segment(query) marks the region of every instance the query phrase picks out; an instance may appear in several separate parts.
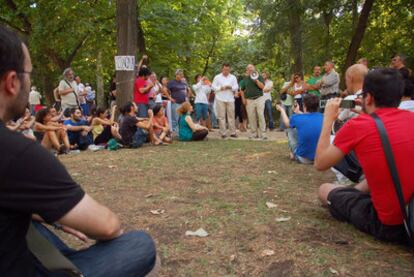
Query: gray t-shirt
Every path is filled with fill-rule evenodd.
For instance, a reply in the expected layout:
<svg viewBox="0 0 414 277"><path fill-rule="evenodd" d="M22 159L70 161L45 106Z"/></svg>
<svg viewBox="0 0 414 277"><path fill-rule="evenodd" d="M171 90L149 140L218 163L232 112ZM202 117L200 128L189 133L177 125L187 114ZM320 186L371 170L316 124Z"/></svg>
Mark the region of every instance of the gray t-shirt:
<svg viewBox="0 0 414 277"><path fill-rule="evenodd" d="M168 84L168 89L169 89L171 93L171 97L175 100L177 104L181 104L186 101L188 85L183 81L171 80Z"/></svg>
<svg viewBox="0 0 414 277"><path fill-rule="evenodd" d="M63 91L69 88L73 88L75 91L75 93L72 92L65 95L61 95L61 101L62 105L67 105L76 106L77 104L78 91L78 87L76 81L72 81L72 82L64 80L61 80L59 84L59 92Z"/></svg>

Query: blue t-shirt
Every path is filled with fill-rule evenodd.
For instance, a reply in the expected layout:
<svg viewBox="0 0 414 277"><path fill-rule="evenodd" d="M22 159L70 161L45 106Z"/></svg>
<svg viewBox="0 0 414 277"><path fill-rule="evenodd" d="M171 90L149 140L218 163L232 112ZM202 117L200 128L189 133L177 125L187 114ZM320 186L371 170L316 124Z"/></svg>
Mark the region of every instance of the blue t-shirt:
<svg viewBox="0 0 414 277"><path fill-rule="evenodd" d="M64 121L64 125L79 126L87 126L89 125L87 121L86 120L82 120L75 122L77 121L73 121L70 119ZM76 140L78 135L79 131L78 132L70 131L68 129L67 134L68 132L68 137L70 141Z"/></svg>
<svg viewBox="0 0 414 277"><path fill-rule="evenodd" d="M183 81L171 80L168 84L167 86L171 93L171 97L175 100L177 104L181 104L186 101L187 92L188 84Z"/></svg>
<svg viewBox="0 0 414 277"><path fill-rule="evenodd" d="M318 112L313 112L315 113L295 114L290 118L290 128L297 128L298 138L298 142L296 151L295 155L300 156L306 158L310 160L314 160L317 145L322 128L323 119L323 115Z"/></svg>

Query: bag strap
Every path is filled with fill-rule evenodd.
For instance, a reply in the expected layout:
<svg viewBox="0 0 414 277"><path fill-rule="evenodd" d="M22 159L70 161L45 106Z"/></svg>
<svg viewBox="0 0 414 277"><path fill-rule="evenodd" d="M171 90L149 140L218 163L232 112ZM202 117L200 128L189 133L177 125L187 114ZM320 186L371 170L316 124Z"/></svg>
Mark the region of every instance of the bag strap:
<svg viewBox="0 0 414 277"><path fill-rule="evenodd" d="M83 276L80 270L68 259L50 242L42 235L40 233L32 223L30 223L28 231L26 235L26 239L28 247L31 252L39 261L46 269L52 272L57 271L62 271L66 272L70 276L77 277L81 277Z"/></svg>
<svg viewBox="0 0 414 277"><path fill-rule="evenodd" d="M74 90L72 92L75 96L75 98L78 108L81 109L79 101L78 96L75 91L75 90L71 85L65 78L64 80L67 84L67 85Z"/></svg>
<svg viewBox="0 0 414 277"><path fill-rule="evenodd" d="M396 165L392 150L386 130L384 125L382 121L377 114L373 113L372 112L371 116L374 120L380 136L384 152L390 172L394 185L399 202L401 211L404 219L404 225L408 235L411 239L411 232L408 227L407 222L407 213L401 185Z"/></svg>

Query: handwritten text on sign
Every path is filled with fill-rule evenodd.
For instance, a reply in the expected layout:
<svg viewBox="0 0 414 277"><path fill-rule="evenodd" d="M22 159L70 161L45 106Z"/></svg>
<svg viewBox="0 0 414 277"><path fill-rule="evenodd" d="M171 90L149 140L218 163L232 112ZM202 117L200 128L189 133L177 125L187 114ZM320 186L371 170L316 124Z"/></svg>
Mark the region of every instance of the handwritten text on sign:
<svg viewBox="0 0 414 277"><path fill-rule="evenodd" d="M117 71L133 71L135 68L135 56L115 56L115 66Z"/></svg>

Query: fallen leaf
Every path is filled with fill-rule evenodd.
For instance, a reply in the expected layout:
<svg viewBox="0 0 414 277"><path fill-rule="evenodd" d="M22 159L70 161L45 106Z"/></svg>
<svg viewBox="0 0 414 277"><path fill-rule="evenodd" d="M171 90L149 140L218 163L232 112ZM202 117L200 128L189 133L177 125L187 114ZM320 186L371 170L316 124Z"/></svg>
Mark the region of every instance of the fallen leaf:
<svg viewBox="0 0 414 277"><path fill-rule="evenodd" d="M276 218L276 222L285 222L290 220L292 218L290 217L278 217L280 218Z"/></svg>
<svg viewBox="0 0 414 277"><path fill-rule="evenodd" d="M188 236L206 237L209 235L203 228L199 228L198 230L194 232L195 231L186 231L185 235Z"/></svg>
<svg viewBox="0 0 414 277"><path fill-rule="evenodd" d="M153 196L154 195L150 193L150 194L145 195L145 198L149 198Z"/></svg>
<svg viewBox="0 0 414 277"><path fill-rule="evenodd" d="M166 212L165 211L165 210L158 209L156 210L150 210L150 213L154 215L160 215Z"/></svg>
<svg viewBox="0 0 414 277"><path fill-rule="evenodd" d="M115 165L109 165L108 168L113 169L118 167Z"/></svg>
<svg viewBox="0 0 414 277"><path fill-rule="evenodd" d="M275 208L277 208L278 205L271 202L266 202L266 206L270 209Z"/></svg>
<svg viewBox="0 0 414 277"><path fill-rule="evenodd" d="M339 275L339 272L336 270L332 268L329 268L329 269L332 274Z"/></svg>
<svg viewBox="0 0 414 277"><path fill-rule="evenodd" d="M236 255L231 255L230 258L230 262L234 262L236 259Z"/></svg>
<svg viewBox="0 0 414 277"><path fill-rule="evenodd" d="M273 171L268 171L268 174L277 174L277 171L271 170Z"/></svg>
<svg viewBox="0 0 414 277"><path fill-rule="evenodd" d="M273 250L269 249L265 250L263 250L261 254L262 257L269 256L271 256L275 254L275 252Z"/></svg>

